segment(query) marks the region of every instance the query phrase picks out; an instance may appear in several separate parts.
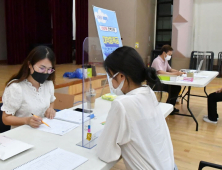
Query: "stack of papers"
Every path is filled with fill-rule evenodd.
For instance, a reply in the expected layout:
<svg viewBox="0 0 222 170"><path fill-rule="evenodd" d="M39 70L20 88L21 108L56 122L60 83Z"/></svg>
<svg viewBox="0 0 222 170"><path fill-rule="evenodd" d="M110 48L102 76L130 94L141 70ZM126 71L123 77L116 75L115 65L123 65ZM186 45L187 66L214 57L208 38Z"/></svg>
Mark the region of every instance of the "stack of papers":
<svg viewBox="0 0 222 170"><path fill-rule="evenodd" d="M80 125L68 122L58 120L54 119L51 119L43 118L43 121L49 125L51 127L46 126L45 124L41 124L37 129L43 131L59 135L63 135L74 129Z"/></svg>
<svg viewBox="0 0 222 170"><path fill-rule="evenodd" d="M82 124L82 112L76 111L74 111L70 109L65 109L58 112L56 112L56 115L54 119L50 119L44 118L43 121L51 127L46 126L45 124L41 124L37 129L43 131L59 135L63 135L77 127L81 124ZM90 120L90 114L86 113L84 113L84 122ZM91 115L93 115L92 113Z"/></svg>
<svg viewBox="0 0 222 170"><path fill-rule="evenodd" d="M62 110L58 112L56 112L56 115L54 119L57 119L70 122L78 124L81 124L82 122L82 112L76 111L74 111L70 109L65 109L63 110ZM87 113L84 113L84 122L89 120L90 118L89 116L91 115Z"/></svg>
<svg viewBox="0 0 222 170"><path fill-rule="evenodd" d="M34 146L20 141L9 138L4 136L0 136L0 159L4 161L5 160L24 151L29 149L33 147Z"/></svg>
<svg viewBox="0 0 222 170"><path fill-rule="evenodd" d="M16 168L15 170L69 170L74 169L87 161L88 159L79 155L64 150L59 148L56 149L51 151L31 161Z"/></svg>

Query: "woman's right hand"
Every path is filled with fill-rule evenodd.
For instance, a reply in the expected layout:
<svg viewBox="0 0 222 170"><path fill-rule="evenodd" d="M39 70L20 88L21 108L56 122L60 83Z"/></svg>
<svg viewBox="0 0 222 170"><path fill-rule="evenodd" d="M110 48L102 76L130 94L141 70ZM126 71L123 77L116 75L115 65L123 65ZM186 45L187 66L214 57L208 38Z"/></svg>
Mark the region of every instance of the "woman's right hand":
<svg viewBox="0 0 222 170"><path fill-rule="evenodd" d="M33 128L37 128L42 124L41 120L42 122L42 118L41 117L37 117L33 116L32 117L28 117L27 119L27 123L25 123Z"/></svg>
<svg viewBox="0 0 222 170"><path fill-rule="evenodd" d="M178 71L177 74L177 76L182 76L180 75L186 74L186 73Z"/></svg>

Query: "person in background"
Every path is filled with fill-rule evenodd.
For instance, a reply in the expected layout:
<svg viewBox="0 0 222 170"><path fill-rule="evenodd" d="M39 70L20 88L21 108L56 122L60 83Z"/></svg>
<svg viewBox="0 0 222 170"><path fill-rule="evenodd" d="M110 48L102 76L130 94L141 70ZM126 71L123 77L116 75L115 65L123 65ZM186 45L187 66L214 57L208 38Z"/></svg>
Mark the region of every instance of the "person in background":
<svg viewBox="0 0 222 170"><path fill-rule="evenodd" d="M31 51L18 72L10 78L6 84L6 86L2 100L4 105L0 108L3 112L2 118L4 125L11 125L11 128L18 126L27 124L34 128L41 126L41 121L44 116L51 119L55 117L54 102L55 98L54 93L55 67L55 57L53 51L49 48L45 46L38 46ZM33 113L36 116L32 116Z"/></svg>
<svg viewBox="0 0 222 170"><path fill-rule="evenodd" d="M156 58L154 60L151 67L155 68L157 74L161 74L174 75L180 76L184 73L170 67L169 63L168 62L171 58L173 52L173 48L169 45L164 45L161 49L161 55L160 55ZM162 90L168 92L169 96L168 97L167 103L169 103L175 106L178 95L179 94L181 90L181 86L173 85L167 85L163 84ZM172 113L170 114L173 114L180 111L174 107L174 109ZM157 90L155 87L154 90Z"/></svg>
<svg viewBox="0 0 222 170"><path fill-rule="evenodd" d="M118 96L112 103L106 122L104 129L98 140L97 149L97 153L99 158L107 163L118 160L122 156L126 165L126 169L131 170L141 169L148 170L174 170L175 168L173 149L172 143L168 127L166 123L165 118L159 107L159 103L153 91L150 87L154 85L159 86L161 83L154 68L150 68L146 67L137 51L133 48L124 46L117 49L105 59L104 63L104 67L110 78L109 82L111 90ZM146 79L148 86L142 86L142 84Z"/></svg>
<svg viewBox="0 0 222 170"><path fill-rule="evenodd" d="M204 121L209 123L213 123L216 124L219 119L219 116L217 112L217 102L218 102L222 101L222 88L219 89L215 92L210 94L208 97L208 115L205 115L203 118Z"/></svg>

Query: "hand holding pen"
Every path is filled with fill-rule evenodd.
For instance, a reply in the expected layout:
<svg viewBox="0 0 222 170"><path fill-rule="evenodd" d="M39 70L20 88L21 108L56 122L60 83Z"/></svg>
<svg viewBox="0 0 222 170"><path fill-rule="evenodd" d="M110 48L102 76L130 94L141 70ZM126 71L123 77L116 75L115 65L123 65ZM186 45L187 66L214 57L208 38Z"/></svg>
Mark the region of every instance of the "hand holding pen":
<svg viewBox="0 0 222 170"><path fill-rule="evenodd" d="M45 124L46 126L51 127L49 125L42 120L42 117L41 119L41 123ZM34 117L38 119L39 118L41 118L37 116L33 114L32 113L33 117Z"/></svg>
<svg viewBox="0 0 222 170"><path fill-rule="evenodd" d="M26 123L27 124L32 127L35 128L37 128L43 123L47 125L49 128L49 124L48 126L45 122L43 122L41 117L35 116L37 115L32 114L33 116L32 117L28 117Z"/></svg>

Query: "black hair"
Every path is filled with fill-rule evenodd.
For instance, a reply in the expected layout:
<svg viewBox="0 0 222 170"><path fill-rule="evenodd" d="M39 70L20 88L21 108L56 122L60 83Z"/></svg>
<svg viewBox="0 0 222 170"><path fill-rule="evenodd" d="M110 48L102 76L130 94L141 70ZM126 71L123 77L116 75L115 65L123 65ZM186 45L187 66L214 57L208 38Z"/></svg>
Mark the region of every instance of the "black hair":
<svg viewBox="0 0 222 170"><path fill-rule="evenodd" d="M119 48L114 51L108 56L104 62L104 67L106 71L110 76L112 71L113 74L116 74L118 72L120 72L126 76L126 79L129 83L129 77L135 84L139 85L146 80L148 85L152 88L155 86L155 89L158 89L159 91L163 90L161 88L161 83L158 77L155 69L151 67L146 67L141 57L137 51L134 48L130 47L124 46Z"/></svg>
<svg viewBox="0 0 222 170"><path fill-rule="evenodd" d="M55 69L56 58L55 57L54 53L49 47L45 46L37 46L30 52L28 56L24 61L19 71L14 75L6 82L6 86L10 86L10 84L14 83L18 83L22 81L27 78L30 74L29 63L33 66L39 61L45 59L45 58L49 59L52 64L52 68ZM54 84L55 78L55 72L54 72L46 79L48 80L52 80ZM15 79L18 79L12 82L11 81Z"/></svg>
<svg viewBox="0 0 222 170"><path fill-rule="evenodd" d="M169 45L163 45L161 49L161 55L164 51L166 53L170 51L173 51L173 48Z"/></svg>

